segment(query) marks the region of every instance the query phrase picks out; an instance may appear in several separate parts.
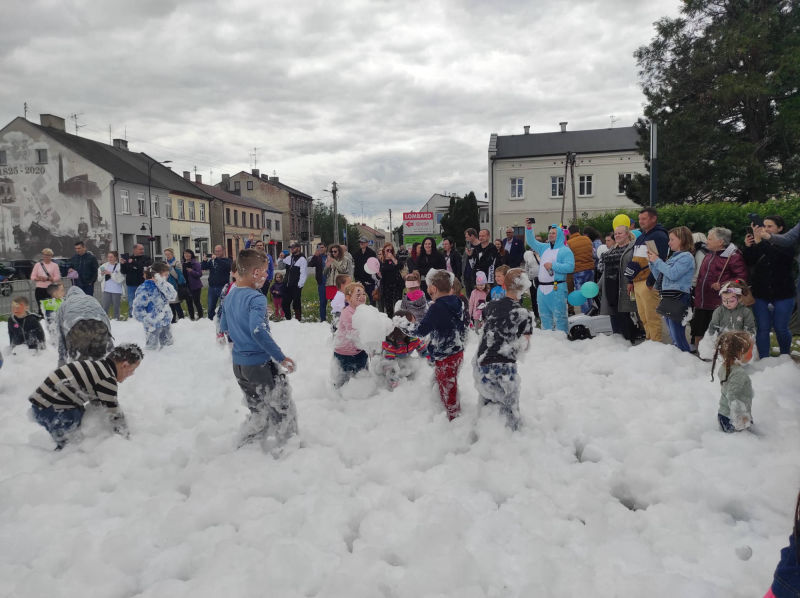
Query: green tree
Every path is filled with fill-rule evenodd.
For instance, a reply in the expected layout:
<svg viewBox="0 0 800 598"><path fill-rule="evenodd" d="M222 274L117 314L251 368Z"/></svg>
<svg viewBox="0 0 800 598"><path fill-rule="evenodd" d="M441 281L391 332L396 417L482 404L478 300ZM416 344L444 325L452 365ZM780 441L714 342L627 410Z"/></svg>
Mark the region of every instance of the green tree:
<svg viewBox="0 0 800 598"><path fill-rule="evenodd" d="M461 247L465 244L464 235L464 231L469 228L473 228L477 229L479 225L479 212L476 195L471 191L462 198L451 197L447 213L443 215L441 220L442 232L442 237L452 237L456 242L457 246Z"/></svg>
<svg viewBox="0 0 800 598"><path fill-rule="evenodd" d="M663 18L656 23L656 35L648 46L640 47L635 53L642 87L647 100L645 116L658 125L658 203L693 203L724 200L762 202L773 196L797 190L800 185L800 11L795 0L684 0L679 18ZM641 204L649 203L649 175L635 177L627 192L629 197ZM649 161L649 131L644 120L637 122L640 136L640 148Z"/></svg>
<svg viewBox="0 0 800 598"><path fill-rule="evenodd" d="M314 230L321 238L326 245L333 243L333 211L331 206L315 203L314 208ZM342 214L337 215L338 224L339 242L344 243L342 232L349 226L346 218ZM350 234L348 229L348 242Z"/></svg>

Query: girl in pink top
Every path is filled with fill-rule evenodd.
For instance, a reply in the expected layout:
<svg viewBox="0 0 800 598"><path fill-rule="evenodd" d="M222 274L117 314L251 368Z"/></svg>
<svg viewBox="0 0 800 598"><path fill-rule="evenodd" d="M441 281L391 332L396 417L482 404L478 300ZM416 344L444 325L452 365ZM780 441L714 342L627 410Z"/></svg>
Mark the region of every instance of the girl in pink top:
<svg viewBox="0 0 800 598"><path fill-rule="evenodd" d="M335 388L338 388L359 372L368 368L368 357L366 352L357 346L357 331L353 329L352 320L356 308L365 303L367 298L364 286L360 283L353 282L347 285L344 290L347 306L342 310L334 340L334 374L333 379Z"/></svg>
<svg viewBox="0 0 800 598"><path fill-rule="evenodd" d="M35 297L38 311L41 313L41 302L49 298L47 290L50 284L56 283L61 280L60 269L57 263L53 261L53 251L48 248L42 249L42 260L36 263L31 272L31 278L35 283Z"/></svg>

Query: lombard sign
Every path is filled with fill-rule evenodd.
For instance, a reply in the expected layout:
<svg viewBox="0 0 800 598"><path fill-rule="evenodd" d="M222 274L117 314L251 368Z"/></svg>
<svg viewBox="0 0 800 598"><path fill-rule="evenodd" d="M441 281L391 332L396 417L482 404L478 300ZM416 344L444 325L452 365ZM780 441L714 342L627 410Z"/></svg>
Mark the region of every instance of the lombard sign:
<svg viewBox="0 0 800 598"><path fill-rule="evenodd" d="M433 234L435 230L434 225L435 221L433 212L405 212L403 215L403 231L404 237L407 236L423 234Z"/></svg>

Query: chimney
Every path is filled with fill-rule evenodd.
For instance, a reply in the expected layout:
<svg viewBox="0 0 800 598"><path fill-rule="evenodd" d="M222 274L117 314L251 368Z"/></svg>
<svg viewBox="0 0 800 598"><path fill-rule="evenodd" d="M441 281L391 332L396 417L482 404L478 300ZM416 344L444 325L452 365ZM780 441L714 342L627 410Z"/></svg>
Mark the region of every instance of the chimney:
<svg viewBox="0 0 800 598"><path fill-rule="evenodd" d="M530 134L530 125L526 125L522 128L524 128L524 134L526 135Z"/></svg>
<svg viewBox="0 0 800 598"><path fill-rule="evenodd" d="M260 173L259 169L254 168L253 170L252 168L252 176L257 177L255 178L260 178Z"/></svg>
<svg viewBox="0 0 800 598"><path fill-rule="evenodd" d="M202 175L200 174L195 174L195 182L201 184L202 184Z"/></svg>
<svg viewBox="0 0 800 598"><path fill-rule="evenodd" d="M222 185L225 190L229 190L229 183L230 175L228 174L222 174Z"/></svg>
<svg viewBox="0 0 800 598"><path fill-rule="evenodd" d="M563 121L559 123L561 130L562 134L564 132L566 132L568 123L567 121Z"/></svg>
<svg viewBox="0 0 800 598"><path fill-rule="evenodd" d="M269 182L279 182L279 177L277 176L270 176L269 178Z"/></svg>
<svg viewBox="0 0 800 598"><path fill-rule="evenodd" d="M128 144L127 140L123 139L115 138L117 139L113 139L113 147L119 149L128 150Z"/></svg>
<svg viewBox="0 0 800 598"><path fill-rule="evenodd" d="M190 181L191 180L190 171L183 171L183 178Z"/></svg>
<svg viewBox="0 0 800 598"><path fill-rule="evenodd" d="M41 126L47 127L55 129L62 131L65 131L65 120L62 118L54 115L48 114L40 114L40 122Z"/></svg>

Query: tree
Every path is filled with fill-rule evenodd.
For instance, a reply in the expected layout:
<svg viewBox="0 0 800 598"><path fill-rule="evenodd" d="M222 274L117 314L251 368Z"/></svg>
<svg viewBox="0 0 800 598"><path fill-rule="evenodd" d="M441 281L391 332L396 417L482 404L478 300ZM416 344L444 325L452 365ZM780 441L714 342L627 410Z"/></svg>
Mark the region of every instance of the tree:
<svg viewBox="0 0 800 598"><path fill-rule="evenodd" d="M679 18L663 18L656 23L656 35L648 46L640 47L635 53L642 87L647 100L645 116L658 125L658 203L691 203L725 200L763 202L771 196L798 190L800 184L800 13L795 0L684 0ZM649 175L636 177L627 190L628 197L641 204L649 203ZM639 119L639 148L649 161L649 132L646 121Z"/></svg>
<svg viewBox="0 0 800 598"><path fill-rule="evenodd" d="M333 211L331 206L324 205L320 203L315 203L314 208L314 230L321 238L326 245L333 243ZM342 214L337 214L339 239L340 243L344 244L344 240L342 234L345 229L349 226L346 218ZM350 233L348 232L348 238Z"/></svg>
<svg viewBox="0 0 800 598"><path fill-rule="evenodd" d="M452 237L456 242L457 246L461 247L465 244L464 237L464 231L469 228L473 228L477 229L479 225L479 212L476 195L471 191L462 198L451 197L447 213L443 215L440 223L442 228L442 233L443 237Z"/></svg>

